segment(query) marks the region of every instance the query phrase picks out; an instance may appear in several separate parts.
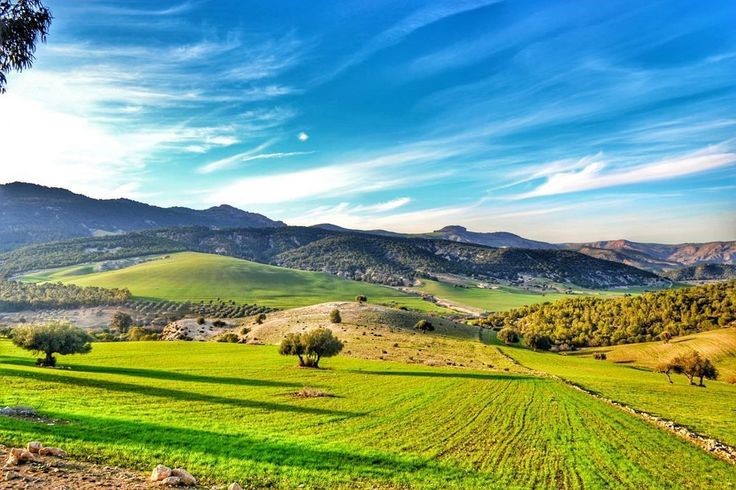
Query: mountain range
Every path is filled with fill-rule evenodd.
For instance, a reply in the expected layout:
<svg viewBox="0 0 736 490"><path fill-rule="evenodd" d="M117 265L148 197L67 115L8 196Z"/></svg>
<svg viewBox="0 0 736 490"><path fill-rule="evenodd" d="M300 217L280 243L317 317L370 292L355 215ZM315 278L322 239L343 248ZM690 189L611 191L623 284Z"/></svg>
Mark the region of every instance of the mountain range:
<svg viewBox="0 0 736 490"><path fill-rule="evenodd" d="M675 244L639 243L626 240L601 241L582 243L551 243L529 239L507 232L475 232L458 225L450 225L427 233L409 234L380 230L354 230L326 223L307 228L291 227L262 215L223 205L202 210L179 207L164 208L126 199L94 199L62 189L17 182L0 186L0 251L9 251L31 244L149 230L160 230L148 236L172 240L177 246L158 244L155 248L182 248L213 252L301 268L325 270L356 278L366 274L357 264L371 264L371 275L379 277L378 282L402 282L418 273L443 272L484 275L487 271L480 258L489 253L467 246L481 246L486 248L524 250L530 260L543 252L573 251L601 261L589 265L613 262L672 277L681 268L710 264L736 264L736 241ZM406 264L392 256L399 248L406 258L408 248L421 255L456 255L451 267L435 262L429 267L427 262ZM730 273L728 268L711 268L681 275L703 277ZM366 262L367 245L374 246L373 252L384 257L379 268L374 256ZM595 279L575 276L585 284L595 285ZM495 251L496 258L521 253ZM329 263L319 254L332 254ZM228 237L230 229L235 229L237 237ZM547 253L546 260L556 255ZM342 265L336 266L339 256ZM565 254L557 253L557 260Z"/></svg>

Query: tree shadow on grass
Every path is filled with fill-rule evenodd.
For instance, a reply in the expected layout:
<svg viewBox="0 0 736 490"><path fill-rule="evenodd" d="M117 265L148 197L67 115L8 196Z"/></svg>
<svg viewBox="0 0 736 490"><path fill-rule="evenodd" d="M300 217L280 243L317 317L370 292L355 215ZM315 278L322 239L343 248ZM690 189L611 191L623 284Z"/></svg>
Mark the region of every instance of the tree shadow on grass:
<svg viewBox="0 0 736 490"><path fill-rule="evenodd" d="M240 477L238 463L253 470L253 464L260 466L260 473L271 472L283 477L293 470L297 478L303 478L305 473L326 472L325 476L343 478L348 484L352 479L389 480L399 477L411 481L426 479L471 483L490 476L471 472L419 456L398 457L387 454L378 448L359 453L287 441L272 437L256 438L246 434L232 434L199 429L166 426L140 421L127 421L109 418L56 414L70 419L71 424L63 426L51 426L0 419L0 431L23 431L34 437L81 443L98 450L102 448L107 454L92 454L98 458L121 456L125 464L139 465L141 470L146 470L158 463L174 466L183 465L194 472L207 471L218 474L222 480ZM140 449L120 455L120 445ZM105 464L121 464L120 461L105 461ZM221 465L215 470L212 465ZM161 460L152 460L156 456Z"/></svg>
<svg viewBox="0 0 736 490"><path fill-rule="evenodd" d="M531 381L537 379L531 376L521 375L499 374L467 373L468 372L418 371L387 371L365 370L352 370L351 373L385 376L423 377L440 378L476 379L479 380L495 380L499 381L508 380L512 380Z"/></svg>
<svg viewBox="0 0 736 490"><path fill-rule="evenodd" d="M170 371L135 368L122 368L106 366L84 365L73 364L67 367L73 372L84 372L110 374L173 381L194 382L242 386L265 387L301 387L303 383L288 382L230 377L222 377L192 374ZM34 367L35 361L23 358L14 358L4 357L3 364Z"/></svg>
<svg viewBox="0 0 736 490"><path fill-rule="evenodd" d="M142 396L165 398L178 401L209 403L243 408L298 413L303 414L337 416L349 418L364 415L359 413L318 408L295 405L235 398L230 398L188 391L175 390L158 386L150 386L63 375L42 369L27 371L0 368L0 376L9 378L13 377L53 383L67 384L78 387L98 389L116 392L129 393Z"/></svg>

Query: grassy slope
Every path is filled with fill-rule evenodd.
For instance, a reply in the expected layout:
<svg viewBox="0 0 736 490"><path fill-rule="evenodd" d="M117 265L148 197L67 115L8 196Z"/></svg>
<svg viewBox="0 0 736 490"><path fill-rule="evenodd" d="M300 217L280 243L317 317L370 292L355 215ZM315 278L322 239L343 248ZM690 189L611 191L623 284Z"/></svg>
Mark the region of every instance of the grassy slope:
<svg viewBox="0 0 736 490"><path fill-rule="evenodd" d="M282 268L219 255L184 252L172 255L168 258L148 262L117 270L84 275L89 266L76 266L34 274L23 278L24 280L64 282L87 286L128 288L135 296L176 301L195 301L215 299L233 300L239 303L252 303L281 308L297 307L329 301L344 301L353 299L357 294L366 294L371 302L380 303L394 302L425 311L441 311L430 303L387 287L347 280L325 274Z"/></svg>
<svg viewBox="0 0 736 490"><path fill-rule="evenodd" d="M51 426L0 418L0 439L17 444L35 438L70 449L72 453L147 470L158 462L186 467L211 481L239 481L290 488L358 487L473 488L724 488L736 486L734 467L713 458L697 448L553 380L517 374L445 369L342 358L329 359L325 370L295 369L293 359L278 356L274 347L207 343L130 343L96 344L91 355L62 358L72 370L43 370L33 367L30 357L2 342L0 346L0 404L31 405L71 423ZM318 388L336 394L337 398L295 399L288 394L304 386Z"/></svg>
<svg viewBox="0 0 736 490"><path fill-rule="evenodd" d="M623 345L606 348L594 349L606 353L608 360L618 363L629 363L650 368L655 367L659 362L671 359L676 356L694 350L713 361L719 369L719 374L725 379L736 375L736 327L715 330L674 338L669 343L655 342Z"/></svg>
<svg viewBox="0 0 736 490"><path fill-rule="evenodd" d="M663 375L652 372L645 368L634 365L594 360L591 353L564 356L552 353L536 353L524 348L503 346L501 349L526 367L556 375L581 385L607 397L685 425L696 431L722 440L731 445L736 445L736 418L734 414L734 401L736 397L736 385L719 382L706 382L707 388L689 386L684 376L673 375L674 384L669 384ZM646 349L648 344L639 344L641 349Z"/></svg>
<svg viewBox="0 0 736 490"><path fill-rule="evenodd" d="M521 290L517 288L507 287L501 287L497 289L484 289L475 287L465 288L459 288L447 283L429 280L422 280L422 286L416 289L437 297L456 303L488 311L503 311L525 305L555 300L570 296L557 293L540 294Z"/></svg>

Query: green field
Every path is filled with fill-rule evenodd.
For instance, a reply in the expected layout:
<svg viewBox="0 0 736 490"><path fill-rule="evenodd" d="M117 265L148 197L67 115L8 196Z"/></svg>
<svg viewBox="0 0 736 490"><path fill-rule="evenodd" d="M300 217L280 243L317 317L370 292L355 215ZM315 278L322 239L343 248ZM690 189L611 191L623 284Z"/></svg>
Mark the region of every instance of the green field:
<svg viewBox="0 0 736 490"><path fill-rule="evenodd" d="M515 288L502 286L497 289L487 289L475 287L456 287L448 283L430 280L422 280L422 286L417 289L423 292L461 305L465 305L487 311L504 311L524 305L556 300L570 296L560 293L537 293Z"/></svg>
<svg viewBox="0 0 736 490"><path fill-rule="evenodd" d="M438 368L340 357L326 361L324 370L297 369L293 359L277 356L275 347L209 343L160 342L95 344L91 355L61 357L60 362L72 369L56 370L34 368L31 356L0 341L0 404L33 406L47 416L59 419L55 426L0 417L0 437L6 444L19 444L34 439L61 446L75 455L148 471L157 463L185 466L209 484L239 480L257 487L302 488L729 488L736 486L736 473L730 465L669 434L553 380L513 373ZM290 394L305 386L323 390L336 396L327 398L296 399Z"/></svg>
<svg viewBox="0 0 736 490"><path fill-rule="evenodd" d="M720 381L706 381L706 388L690 386L684 376L673 375L674 384L669 384L664 376L634 363L616 363L610 360L602 361L593 359L591 351L585 351L580 355L561 355L553 353L534 352L525 348L502 346L502 350L528 368L556 375L585 387L608 398L677 422L699 432L719 439L731 445L736 445L736 385ZM637 344L638 348L644 350L656 344Z"/></svg>
<svg viewBox="0 0 736 490"><path fill-rule="evenodd" d="M49 281L110 288L127 288L137 297L141 298L180 301L194 301L218 299L282 308L298 307L330 301L346 301L354 299L356 295L365 294L372 303L391 303L425 311L445 311L431 303L388 287L342 279L327 274L282 268L224 256L189 252L184 252L117 270L95 273L90 265L80 265L29 274L22 277L24 281L43 282Z"/></svg>

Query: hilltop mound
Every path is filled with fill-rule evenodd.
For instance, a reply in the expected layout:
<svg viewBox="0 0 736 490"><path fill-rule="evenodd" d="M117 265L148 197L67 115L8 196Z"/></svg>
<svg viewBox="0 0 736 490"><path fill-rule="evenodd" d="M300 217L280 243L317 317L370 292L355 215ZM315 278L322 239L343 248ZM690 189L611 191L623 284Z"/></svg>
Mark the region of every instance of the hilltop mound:
<svg viewBox="0 0 736 490"><path fill-rule="evenodd" d="M286 334L303 332L322 327L331 329L336 336L345 342L343 354L361 358L386 360L433 365L453 365L478 368L486 367L509 368L511 364L494 349L480 341L482 332L479 328L416 312L399 310L378 305L352 302L332 302L268 314L263 324L245 323L251 330L247 336L248 342L260 342L277 345ZM414 325L424 318L431 322L435 330L425 334L414 329ZM329 314L334 309L339 309L342 322L337 324L329 322Z"/></svg>

